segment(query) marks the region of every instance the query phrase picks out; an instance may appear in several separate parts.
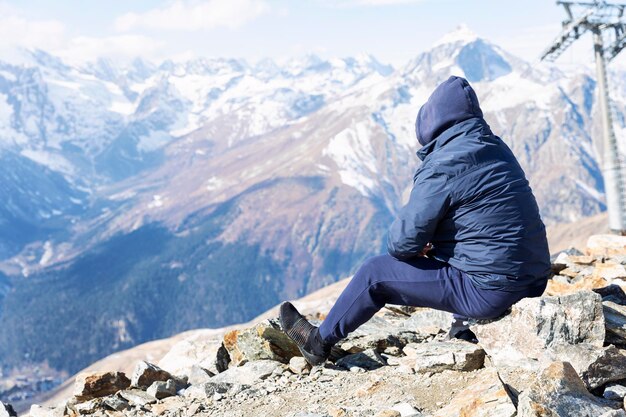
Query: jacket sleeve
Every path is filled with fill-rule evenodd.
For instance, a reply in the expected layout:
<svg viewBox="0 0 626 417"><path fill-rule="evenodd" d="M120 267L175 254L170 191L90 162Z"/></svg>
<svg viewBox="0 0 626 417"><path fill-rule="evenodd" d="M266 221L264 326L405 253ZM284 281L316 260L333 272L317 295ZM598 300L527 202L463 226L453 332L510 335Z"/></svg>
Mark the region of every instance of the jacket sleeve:
<svg viewBox="0 0 626 417"><path fill-rule="evenodd" d="M445 215L450 205L450 191L446 176L436 174L429 169L419 173L416 177L409 201L401 210L398 216L392 224L388 232L387 241L387 248L390 255L401 260L415 257L421 254L423 248L432 238L440 219Z"/></svg>

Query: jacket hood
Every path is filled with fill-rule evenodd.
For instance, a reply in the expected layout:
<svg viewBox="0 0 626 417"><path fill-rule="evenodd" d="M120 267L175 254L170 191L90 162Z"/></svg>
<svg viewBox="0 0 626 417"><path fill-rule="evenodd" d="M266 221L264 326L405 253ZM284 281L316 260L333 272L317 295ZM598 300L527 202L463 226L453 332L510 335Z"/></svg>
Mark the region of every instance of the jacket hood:
<svg viewBox="0 0 626 417"><path fill-rule="evenodd" d="M419 142L423 147L438 137L442 132L455 125L466 120L477 117L482 118L483 114L480 108L477 96L467 80L461 77L451 76L450 78L439 85L433 92L427 101L420 109L417 116L415 124L416 135Z"/></svg>

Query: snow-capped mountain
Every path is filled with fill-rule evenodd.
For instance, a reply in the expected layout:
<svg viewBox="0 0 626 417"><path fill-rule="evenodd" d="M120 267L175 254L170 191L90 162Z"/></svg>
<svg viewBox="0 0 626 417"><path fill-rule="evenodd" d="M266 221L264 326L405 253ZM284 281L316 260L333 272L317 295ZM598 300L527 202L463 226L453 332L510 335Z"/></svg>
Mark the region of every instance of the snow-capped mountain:
<svg viewBox="0 0 626 417"><path fill-rule="evenodd" d="M0 188L5 204L0 211L0 272L10 277L10 289L0 303L3 326L0 345L2 363L44 362L71 371L109 352L197 326L217 326L244 321L283 299L302 295L349 274L367 257L381 252L385 230L402 203L417 165L414 115L436 85L452 74L463 75L475 86L488 122L517 155L528 176L547 224L575 220L604 210L603 186L594 138L600 133L592 71L568 72L524 62L462 27L395 71L370 56L327 60L312 56L281 62L266 60L253 64L231 59L203 59L155 64L138 59L124 67L104 59L78 68L41 51L25 53L22 63L0 63ZM626 98L625 74L613 73L616 130L622 143L626 140L623 109ZM83 328L93 329L78 338L71 335Z"/></svg>

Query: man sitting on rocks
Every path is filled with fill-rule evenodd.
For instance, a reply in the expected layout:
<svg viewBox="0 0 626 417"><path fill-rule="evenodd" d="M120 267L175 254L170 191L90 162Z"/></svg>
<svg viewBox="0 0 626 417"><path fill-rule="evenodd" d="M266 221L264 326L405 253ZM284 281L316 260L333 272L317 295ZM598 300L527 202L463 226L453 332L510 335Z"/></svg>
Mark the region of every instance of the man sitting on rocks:
<svg viewBox="0 0 626 417"><path fill-rule="evenodd" d="M483 117L476 94L466 79L453 76L438 86L418 113L415 126L418 141L422 146L416 154L423 162L414 175L414 184L409 200L389 229L387 244L389 254L371 258L364 262L340 296L319 328L312 325L287 301L280 306L280 320L284 331L296 342L307 361L313 365L322 364L328 357L332 346L367 321L387 303L434 308L454 313L457 323L465 318L488 319L499 317L512 305L523 298L540 296L545 289L550 271L550 260L545 228L534 196L523 171L509 147L493 133Z"/></svg>

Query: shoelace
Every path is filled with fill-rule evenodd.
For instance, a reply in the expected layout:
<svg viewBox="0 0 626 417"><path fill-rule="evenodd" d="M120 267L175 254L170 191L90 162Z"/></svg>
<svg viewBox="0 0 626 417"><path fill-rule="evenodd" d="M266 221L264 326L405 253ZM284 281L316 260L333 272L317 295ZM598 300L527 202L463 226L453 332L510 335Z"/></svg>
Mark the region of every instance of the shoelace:
<svg viewBox="0 0 626 417"><path fill-rule="evenodd" d="M307 320L301 317L294 324L287 332L287 333L300 347L304 346L308 338L308 337L315 328L315 326L311 325Z"/></svg>

